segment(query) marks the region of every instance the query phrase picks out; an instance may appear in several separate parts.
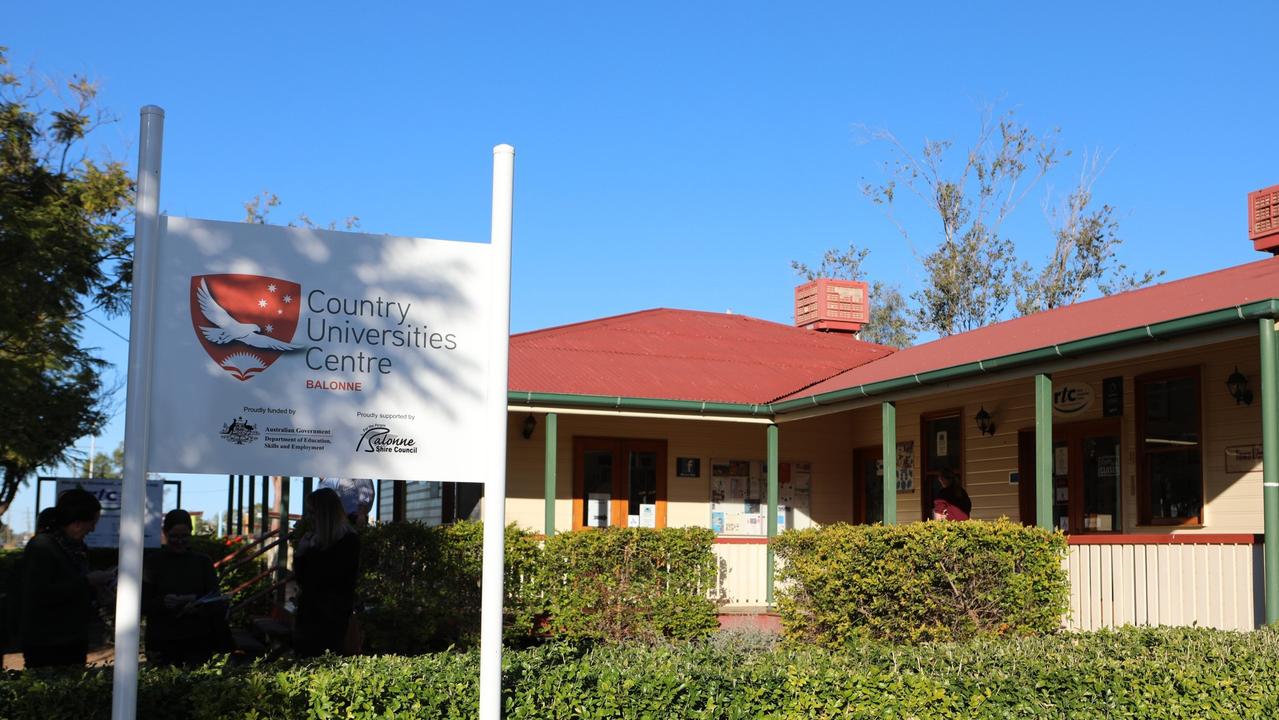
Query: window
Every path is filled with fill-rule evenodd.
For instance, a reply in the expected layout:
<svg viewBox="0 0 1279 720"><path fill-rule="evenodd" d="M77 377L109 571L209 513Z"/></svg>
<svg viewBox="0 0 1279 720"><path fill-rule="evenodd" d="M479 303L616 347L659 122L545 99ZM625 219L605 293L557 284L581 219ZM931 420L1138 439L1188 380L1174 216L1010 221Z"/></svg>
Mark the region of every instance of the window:
<svg viewBox="0 0 1279 720"><path fill-rule="evenodd" d="M666 527L666 441L574 437L574 466L573 529L593 527Z"/></svg>
<svg viewBox="0 0 1279 720"><path fill-rule="evenodd" d="M1136 386L1138 468L1137 487L1139 517L1141 524L1160 525L1200 524L1202 520L1203 484L1200 387L1199 368L1190 368L1137 377Z"/></svg>

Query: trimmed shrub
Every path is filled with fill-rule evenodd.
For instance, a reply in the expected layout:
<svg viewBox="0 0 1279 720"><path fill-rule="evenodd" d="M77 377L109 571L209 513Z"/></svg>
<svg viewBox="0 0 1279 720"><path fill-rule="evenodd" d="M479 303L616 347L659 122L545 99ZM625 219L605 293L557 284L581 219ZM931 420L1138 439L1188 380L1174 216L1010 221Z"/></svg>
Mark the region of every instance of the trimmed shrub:
<svg viewBox="0 0 1279 720"><path fill-rule="evenodd" d="M856 640L881 639L898 642L959 641L978 636L1025 636L1056 632L1068 607L1068 579L1062 565L1067 546L1063 535L1002 520L859 526L841 524L781 534L775 546L780 565L778 607L787 637L835 648Z"/></svg>
<svg viewBox="0 0 1279 720"><path fill-rule="evenodd" d="M1279 718L1279 694L1272 689L1279 658L1279 630L1238 633L1186 628L1126 629L1121 631L905 647L866 642L835 652L819 648L705 641L676 644L550 645L505 654L503 689L505 716L512 719L575 718L1040 718ZM327 658L308 664L182 671L145 669L141 676L138 717L174 720L228 718L353 718L474 718L478 708L478 654L472 651L412 657ZM91 720L110 717L110 668L80 673L8 672L0 675L0 716L12 720Z"/></svg>
<svg viewBox="0 0 1279 720"><path fill-rule="evenodd" d="M545 544L536 585L545 594L549 632L566 638L617 641L628 639L691 638L706 636L718 626L715 603L706 597L714 584L716 569L712 547L714 532L704 528L669 528L658 530L634 528L610 528L553 535Z"/></svg>
<svg viewBox="0 0 1279 720"><path fill-rule="evenodd" d="M361 532L361 578L357 592L366 609L360 614L368 651L380 653L415 653L443 649L451 645L466 646L478 641L480 610L480 581L482 565L482 523L460 522L452 525L428 526L418 523L395 523L375 525ZM540 608L538 594L530 583L539 551L536 537L511 525L505 530L505 608L510 634L527 636L532 630L534 616Z"/></svg>

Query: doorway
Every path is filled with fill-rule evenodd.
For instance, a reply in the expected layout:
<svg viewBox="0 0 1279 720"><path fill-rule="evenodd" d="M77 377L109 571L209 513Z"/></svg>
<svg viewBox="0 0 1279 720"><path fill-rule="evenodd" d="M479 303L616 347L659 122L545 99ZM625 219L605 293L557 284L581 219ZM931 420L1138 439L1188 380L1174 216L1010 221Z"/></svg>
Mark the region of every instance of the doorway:
<svg viewBox="0 0 1279 720"><path fill-rule="evenodd" d="M1054 527L1068 533L1117 533L1122 531L1120 466L1121 450L1121 427L1118 420L1102 420L1061 425L1053 427L1052 474L1052 520ZM1033 525L1036 517L1035 433L1032 428L1019 431L1018 453L1019 459L1019 505L1023 524Z"/></svg>
<svg viewBox="0 0 1279 720"><path fill-rule="evenodd" d="M573 529L603 526L665 528L667 487L666 466L666 441L658 440L574 437L574 452Z"/></svg>
<svg viewBox="0 0 1279 720"><path fill-rule="evenodd" d="M921 415L920 494L921 504L920 509L922 521L933 517L933 500L942 490L941 479L944 474L949 474L962 488L967 485L964 471L962 410L958 409Z"/></svg>
<svg viewBox="0 0 1279 720"><path fill-rule="evenodd" d="M883 522L883 462L881 446L859 448L854 450L853 507L853 524L874 524Z"/></svg>

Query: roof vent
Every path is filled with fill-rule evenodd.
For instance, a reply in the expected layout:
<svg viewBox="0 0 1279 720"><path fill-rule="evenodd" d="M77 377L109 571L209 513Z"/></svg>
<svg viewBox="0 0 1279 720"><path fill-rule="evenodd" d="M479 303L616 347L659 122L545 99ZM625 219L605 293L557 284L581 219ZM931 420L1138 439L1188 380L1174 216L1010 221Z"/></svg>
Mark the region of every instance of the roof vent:
<svg viewBox="0 0 1279 720"><path fill-rule="evenodd" d="M1279 254L1279 184L1271 187L1248 193L1249 235L1255 250Z"/></svg>
<svg viewBox="0 0 1279 720"><path fill-rule="evenodd" d="M869 319L868 284L864 282L821 278L795 287L795 323L797 327L826 332L858 333Z"/></svg>

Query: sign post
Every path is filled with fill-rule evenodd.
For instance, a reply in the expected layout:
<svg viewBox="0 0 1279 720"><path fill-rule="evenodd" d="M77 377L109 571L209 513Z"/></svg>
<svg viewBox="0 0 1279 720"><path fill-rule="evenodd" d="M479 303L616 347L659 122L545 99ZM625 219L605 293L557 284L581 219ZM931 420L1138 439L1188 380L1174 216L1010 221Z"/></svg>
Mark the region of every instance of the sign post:
<svg viewBox="0 0 1279 720"><path fill-rule="evenodd" d="M503 143L494 148L491 242L492 279L490 301L494 317L490 326L490 361L493 365L489 374L488 418L491 445L486 455L488 467L485 479L481 614L480 720L499 720L501 716L501 675L506 463L509 326L514 148Z"/></svg>
<svg viewBox="0 0 1279 720"><path fill-rule="evenodd" d="M120 562L112 707L114 720L136 716L143 531L143 488L147 472L198 473L234 476L373 477L395 480L484 482L485 486L481 628L480 717L496 720L501 714L501 642L513 168L513 147L495 146L490 244L160 217L158 207L162 110L143 107L126 420L125 471L120 509Z"/></svg>
<svg viewBox="0 0 1279 720"><path fill-rule="evenodd" d="M129 358L127 378L125 439L115 631L112 709L113 720L130 720L136 716L136 698L138 677L145 503L145 486L149 448L151 371L153 358L154 314L153 295L159 226L159 201L164 111L156 105L141 108L139 160L135 206L134 274L131 303Z"/></svg>

